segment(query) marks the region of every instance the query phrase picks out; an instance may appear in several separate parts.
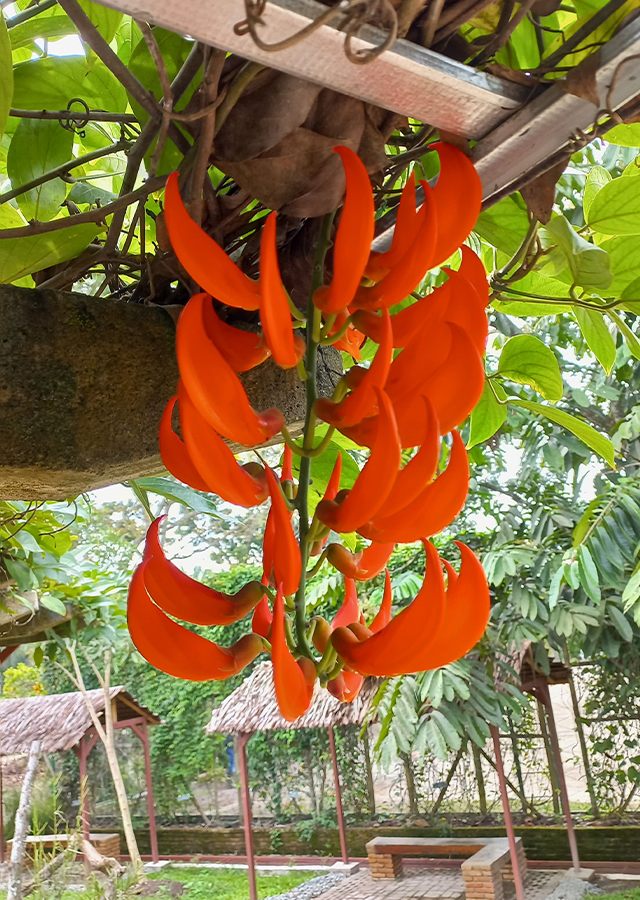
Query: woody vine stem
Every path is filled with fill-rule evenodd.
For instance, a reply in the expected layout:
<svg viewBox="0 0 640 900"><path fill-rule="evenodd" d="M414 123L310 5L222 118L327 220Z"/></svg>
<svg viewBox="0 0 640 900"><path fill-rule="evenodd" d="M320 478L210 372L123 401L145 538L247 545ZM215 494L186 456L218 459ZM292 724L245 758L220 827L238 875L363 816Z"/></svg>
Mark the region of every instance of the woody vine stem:
<svg viewBox="0 0 640 900"><path fill-rule="evenodd" d="M317 288L324 283L324 271L326 255L331 246L331 231L335 212L331 212L323 218L315 256L307 308L306 349L304 363L306 394L306 411L303 435L303 449L307 451L312 450L316 419L313 409L317 396L317 354L320 336L321 311L313 304L313 296ZM308 490L310 483L311 465L312 457L305 454L300 460L298 492L296 502L299 518L299 541L302 563L302 572L298 589L295 598L295 624L298 649L301 654L312 659L306 631L306 572L309 556L309 541Z"/></svg>

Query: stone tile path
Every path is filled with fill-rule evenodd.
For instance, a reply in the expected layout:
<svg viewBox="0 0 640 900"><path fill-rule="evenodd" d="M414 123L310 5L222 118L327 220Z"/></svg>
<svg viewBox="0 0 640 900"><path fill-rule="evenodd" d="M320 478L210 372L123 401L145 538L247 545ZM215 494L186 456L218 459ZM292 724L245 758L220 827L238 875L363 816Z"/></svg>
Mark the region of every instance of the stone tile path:
<svg viewBox="0 0 640 900"><path fill-rule="evenodd" d="M459 870L444 870L412 869L406 865L404 876L400 879L372 879L368 870L364 870L354 876L345 879L338 885L322 895L321 900L461 900L464 896L464 886L462 876ZM560 882L565 873L558 871L534 870L529 872L529 876L525 889L525 900L544 900ZM505 882L504 887L505 900L515 900L515 891L512 883Z"/></svg>

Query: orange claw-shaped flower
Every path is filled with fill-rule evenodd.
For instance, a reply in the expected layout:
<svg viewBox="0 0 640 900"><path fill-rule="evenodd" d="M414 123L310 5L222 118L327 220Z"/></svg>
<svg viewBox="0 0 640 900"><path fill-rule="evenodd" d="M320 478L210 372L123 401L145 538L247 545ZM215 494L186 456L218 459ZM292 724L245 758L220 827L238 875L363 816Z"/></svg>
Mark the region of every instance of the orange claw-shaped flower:
<svg viewBox="0 0 640 900"><path fill-rule="evenodd" d="M412 389L403 393L399 383L386 388L392 400L402 447L414 447L421 443L424 426L420 416L416 416L415 403L412 391L428 396L433 404L439 423L440 433L445 434L461 424L476 405L481 396L484 384L484 368L481 356L465 331L453 322L441 326L451 331L451 341L446 361L421 383L414 384ZM360 426L344 430L346 435L359 442L367 444L372 440L371 429L366 419Z"/></svg>
<svg viewBox="0 0 640 900"><path fill-rule="evenodd" d="M392 591L390 575L388 569L385 569L385 584L382 603L376 615L369 626L370 632L374 634L382 630L391 621L392 603Z"/></svg>
<svg viewBox="0 0 640 900"><path fill-rule="evenodd" d="M482 197L482 184L472 162L462 151L452 145L444 143L435 143L430 148L436 150L440 159L440 173L433 193L437 211L438 231L432 266L439 266L449 258L461 245L473 229L481 209Z"/></svg>
<svg viewBox="0 0 640 900"><path fill-rule="evenodd" d="M273 618L269 605L268 598L265 594L255 608L252 620L252 631L257 634L268 639L270 629Z"/></svg>
<svg viewBox="0 0 640 900"><path fill-rule="evenodd" d="M469 468L467 455L464 443L458 432L453 432L452 437L453 442L447 469L422 491L411 503L389 516L382 518L375 517L370 523L359 529L363 536L375 541L409 543L437 533L453 521L463 507L468 492L469 476Z"/></svg>
<svg viewBox="0 0 640 900"><path fill-rule="evenodd" d="M207 235L199 225L191 218L182 201L178 185L178 173L174 172L168 177L165 193L165 220L170 241L179 260L189 274L201 287L218 300L229 306L249 310L258 310L260 303L258 284L247 277L236 265L214 239Z"/></svg>
<svg viewBox="0 0 640 900"><path fill-rule="evenodd" d="M341 156L346 176L346 196L335 238L333 258L333 278L330 285L318 288L314 295L314 304L328 314L337 313L350 304L357 290L368 261L374 233L374 218L375 210L369 177L364 165L355 152L343 146L333 148Z"/></svg>
<svg viewBox="0 0 640 900"><path fill-rule="evenodd" d="M143 657L152 665L172 676L193 681L224 680L239 672L262 652L264 648L261 637L255 634L246 635L229 648L225 648L194 633L175 622L152 602L145 586L145 571L150 562L143 562L135 571L130 584L127 609L128 627L132 641Z"/></svg>
<svg viewBox="0 0 640 900"><path fill-rule="evenodd" d="M210 297L203 305L203 314L205 329L207 334L225 360L236 373L249 371L259 365L269 357L270 351L266 344L262 334L241 330L226 323L216 314Z"/></svg>
<svg viewBox="0 0 640 900"><path fill-rule="evenodd" d="M415 173L412 171L401 194L391 246L387 251L381 252L372 251L364 275L370 280L377 283L395 266L399 263L415 240L418 232L420 221L417 214L416 201Z"/></svg>
<svg viewBox="0 0 640 900"><path fill-rule="evenodd" d="M419 671L414 662L434 641L443 619L445 604L444 580L438 554L431 542L423 541L426 552L426 570L423 585L414 600L377 633L372 635L369 629L357 629L341 628L334 631L331 640L339 655L350 668L364 675L392 676ZM364 634L364 641L358 638L357 633Z"/></svg>
<svg viewBox="0 0 640 900"><path fill-rule="evenodd" d="M357 553L353 553L340 544L332 543L327 550L327 560L347 578L359 581L366 581L375 577L382 571L395 547L395 543L381 543L375 542Z"/></svg>
<svg viewBox="0 0 640 900"><path fill-rule="evenodd" d="M367 369L356 387L340 403L326 398L319 398L314 405L315 414L329 424L344 426L354 425L372 414L376 403L376 388L381 390L385 385L390 369L393 351L391 318L387 310L383 310L383 331L380 344L371 366Z"/></svg>
<svg viewBox="0 0 640 900"><path fill-rule="evenodd" d="M427 397L422 397L425 409L425 422L422 442L417 452L398 473L392 490L376 515L376 519L386 518L407 507L418 497L431 481L436 473L440 456L440 438L438 421L431 403Z"/></svg>
<svg viewBox="0 0 640 900"><path fill-rule="evenodd" d="M287 644L284 619L284 597L283 588L280 583L277 593L273 613L273 622L271 628L271 640L273 671L273 679L276 696L281 715L288 721L293 721L306 712L311 702L316 675L315 667L310 659L303 658L296 662Z"/></svg>
<svg viewBox="0 0 640 900"><path fill-rule="evenodd" d="M294 333L287 294L282 283L277 255L276 240L276 212L271 212L262 228L260 260L260 315L266 341L274 360L280 368L288 369L296 366L305 352L305 343L300 336Z"/></svg>
<svg viewBox="0 0 640 900"><path fill-rule="evenodd" d="M289 511L278 480L272 470L267 465L266 470L267 482L271 499L271 508L270 513L273 517L273 539L272 556L273 572L276 583L283 587L285 595L289 596L295 593L300 581L302 566L300 551L291 523Z"/></svg>
<svg viewBox="0 0 640 900"><path fill-rule="evenodd" d="M400 259L380 281L371 287L360 287L353 301L353 308L375 309L388 308L405 299L424 277L428 270L434 266L433 258L436 246L438 230L438 221L435 201L430 186L425 182L421 182L425 195L423 204L417 214L417 229L413 226L409 235L411 242Z"/></svg>
<svg viewBox="0 0 640 900"><path fill-rule="evenodd" d="M377 432L369 458L357 478L353 487L342 501L324 499L317 505L316 516L321 522L337 532L347 533L353 531L372 518L381 506L391 490L401 461L401 452L393 410L390 401L384 392L375 388L379 408Z"/></svg>
<svg viewBox="0 0 640 900"><path fill-rule="evenodd" d="M168 401L162 416L159 431L159 442L161 457L165 467L176 479L199 491L209 492L209 488L206 482L196 468L190 457L185 444L173 430L172 423L173 410L178 399L177 394Z"/></svg>
<svg viewBox="0 0 640 900"><path fill-rule="evenodd" d="M284 424L284 419L280 410L272 409L257 414L252 408L241 381L206 333L204 322L204 307L207 301L207 294L196 294L189 301L179 319L176 334L176 350L181 377L189 397L210 426L224 436L245 446L255 446L263 443L281 430Z"/></svg>
<svg viewBox="0 0 640 900"><path fill-rule="evenodd" d="M244 465L238 464L232 451L225 442L200 414L184 389L179 384L179 397L180 417L185 445L191 459L208 486L209 490L217 494L225 501L247 508L259 505L267 498L268 494L264 469L257 462L250 462Z"/></svg>
<svg viewBox="0 0 640 900"><path fill-rule="evenodd" d="M459 577L451 573L451 567L445 563L449 576L445 602L445 614L435 642L428 652L428 664L425 668L433 669L446 665L462 657L472 649L484 634L490 615L490 596L486 576L480 562L472 551L465 545L456 541L461 554L461 565Z"/></svg>
<svg viewBox="0 0 640 900"><path fill-rule="evenodd" d="M276 582L273 569L276 537L276 513L272 505L268 513L263 538L263 583L267 585L272 584L275 588ZM287 481L292 481L293 477L292 470L292 450L285 444L283 455L282 469L280 479L281 484ZM291 521L292 514L292 510L287 510L289 521Z"/></svg>
<svg viewBox="0 0 640 900"><path fill-rule="evenodd" d="M360 610L355 582L352 578L345 577L345 594L343 603L331 623L332 629L349 625L359 620Z"/></svg>
<svg viewBox="0 0 640 900"><path fill-rule="evenodd" d="M451 285L451 299L445 315L445 321L459 325L471 340L480 355L484 357L488 332L488 319L485 310L485 306L473 284L458 271L446 270L449 280L447 284Z"/></svg>
<svg viewBox="0 0 640 900"><path fill-rule="evenodd" d="M352 671L343 670L337 677L327 683L327 690L342 703L349 703L354 701L358 695L362 687L364 680L364 676Z"/></svg>
<svg viewBox="0 0 640 900"><path fill-rule="evenodd" d="M144 557L146 563L144 569L144 584L150 597L166 613L189 623L203 625L227 625L240 620L256 607L264 593L263 585L256 581L249 582L235 594L228 595L215 590L189 577L165 557L159 541L159 525L164 516L153 521L147 532Z"/></svg>
<svg viewBox="0 0 640 900"><path fill-rule="evenodd" d="M450 282L446 282L431 293L426 295L411 305L406 307L391 317L394 348L404 348L420 331L428 334L443 320L449 304L451 293ZM353 325L377 343L381 343L384 327L384 319L376 312L365 310L357 310L352 316Z"/></svg>

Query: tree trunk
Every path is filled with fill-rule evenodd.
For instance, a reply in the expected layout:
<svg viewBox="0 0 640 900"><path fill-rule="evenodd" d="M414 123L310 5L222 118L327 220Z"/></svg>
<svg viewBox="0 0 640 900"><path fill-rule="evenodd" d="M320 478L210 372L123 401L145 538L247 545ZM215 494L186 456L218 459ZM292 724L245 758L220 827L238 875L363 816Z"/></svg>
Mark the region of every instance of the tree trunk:
<svg viewBox="0 0 640 900"><path fill-rule="evenodd" d="M438 795L431 812L432 817L436 815L442 803L464 753L465 748L463 745L457 753L453 763L446 777L445 782Z"/></svg>
<svg viewBox="0 0 640 900"><path fill-rule="evenodd" d="M486 790L484 776L482 770L482 763L479 746L472 742L472 750L478 790L480 813L483 818L487 816L487 809Z"/></svg>
<svg viewBox="0 0 640 900"><path fill-rule="evenodd" d="M21 791L19 806L16 814L11 856L9 870L9 880L7 900L22 900L22 877L27 838L29 829L32 793L41 747L40 741L33 741L31 745L26 772Z"/></svg>
<svg viewBox="0 0 640 900"><path fill-rule="evenodd" d="M371 818L376 816L375 793L375 788L373 775L369 741L368 732L366 728L363 735L363 742L365 761L368 808Z"/></svg>
<svg viewBox="0 0 640 900"><path fill-rule="evenodd" d="M554 815L559 816L561 813L559 795L559 786L555 764L546 717L546 712L542 703L537 700L538 716L546 753L550 780L552 792L552 799Z"/></svg>
<svg viewBox="0 0 640 900"><path fill-rule="evenodd" d="M518 784L522 797L526 797L525 785L524 782L518 749L517 740L514 730L511 716L509 714L508 719L510 740ZM527 813L527 806L526 801L521 801L522 809L525 814Z"/></svg>
<svg viewBox="0 0 640 900"><path fill-rule="evenodd" d="M132 864L138 875L142 873L142 863L133 828L130 809L115 747L112 707L110 693L110 677L111 655L110 651L105 652L105 673L103 678L94 665L92 666L103 688L105 703L104 717L105 727L101 723L91 701L88 696L73 644L68 647L75 673L75 682L83 696L84 702L98 736L104 745L108 763L117 796L127 848Z"/></svg>
<svg viewBox="0 0 640 900"><path fill-rule="evenodd" d="M409 807L410 815L414 816L418 816L418 808L417 795L413 770L410 754L400 754L403 764L408 791Z"/></svg>
<svg viewBox="0 0 640 900"><path fill-rule="evenodd" d="M307 748L304 752L305 765L307 770L307 779L310 792L310 802L312 815L317 817L319 812L317 795L315 787L315 780L313 770L313 761L311 749Z"/></svg>
<svg viewBox="0 0 640 900"><path fill-rule="evenodd" d="M592 814L594 818L599 818L600 815L595 788L595 784L591 768L578 697L572 672L568 648L565 641L564 648L564 662L569 671L569 684L575 723L580 745L586 781L592 809Z"/></svg>

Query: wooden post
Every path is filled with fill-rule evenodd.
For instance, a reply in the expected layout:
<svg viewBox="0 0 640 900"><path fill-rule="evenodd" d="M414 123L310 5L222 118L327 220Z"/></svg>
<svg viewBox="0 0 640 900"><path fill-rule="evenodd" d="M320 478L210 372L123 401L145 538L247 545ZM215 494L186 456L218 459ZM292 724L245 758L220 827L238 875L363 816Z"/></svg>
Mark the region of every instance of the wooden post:
<svg viewBox="0 0 640 900"><path fill-rule="evenodd" d="M252 734L242 733L238 735L238 759L240 772L245 841L245 850L247 859L250 900L257 900L257 891L253 842L251 801L249 785L246 750L246 745Z"/></svg>
<svg viewBox="0 0 640 900"><path fill-rule="evenodd" d="M568 793L565 779L560 747L548 684L546 684L540 689L547 711L550 738L555 758L557 774L564 813L573 866L577 874L581 868L575 833L572 820Z"/></svg>
<svg viewBox="0 0 640 900"><path fill-rule="evenodd" d="M4 829L3 806L3 783L2 760L2 756L0 756L0 864L3 864L5 860L5 846Z"/></svg>
<svg viewBox="0 0 640 900"><path fill-rule="evenodd" d="M517 900L524 900L523 884L519 864L515 836L511 814L500 744L500 738L498 728L494 725L490 726L496 760L496 768L498 775L506 829L509 845Z"/></svg>
<svg viewBox="0 0 640 900"><path fill-rule="evenodd" d="M150 837L152 860L154 863L159 861L159 857L155 813L150 753L149 736L146 718L142 720L140 733L136 728L132 728L141 740L143 746L145 767L145 774Z"/></svg>
<svg viewBox="0 0 640 900"><path fill-rule="evenodd" d="M340 780L334 732L333 726L329 726L328 730L335 788L336 806L342 858L342 861L346 866L349 862L345 824L343 810L340 784Z"/></svg>

